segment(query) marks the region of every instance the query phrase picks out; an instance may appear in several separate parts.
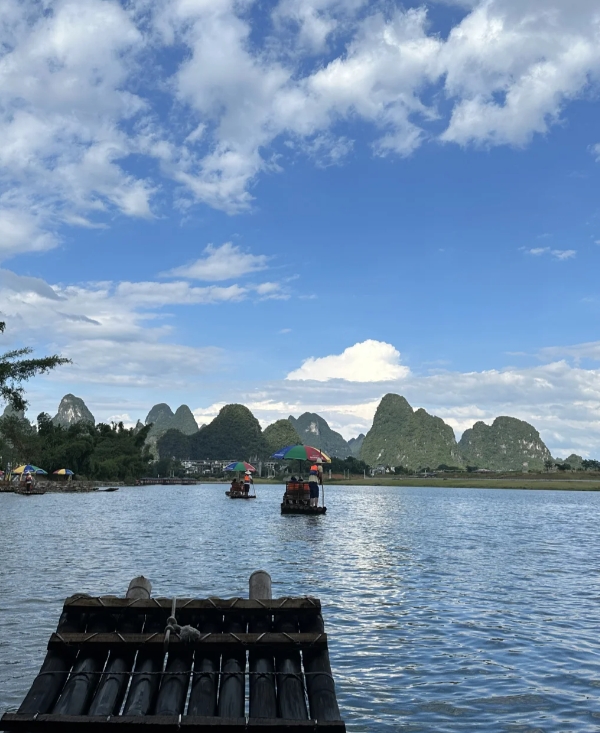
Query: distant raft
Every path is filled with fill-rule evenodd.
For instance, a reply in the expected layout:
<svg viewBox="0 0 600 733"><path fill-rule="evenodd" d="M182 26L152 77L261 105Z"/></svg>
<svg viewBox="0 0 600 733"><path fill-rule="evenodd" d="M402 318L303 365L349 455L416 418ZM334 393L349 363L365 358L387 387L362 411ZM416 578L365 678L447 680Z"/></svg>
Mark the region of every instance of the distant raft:
<svg viewBox="0 0 600 733"><path fill-rule="evenodd" d="M320 515L325 514L327 510L326 506L310 506L310 487L309 482L295 481L291 481L286 483L283 497L281 505L281 514L288 514Z"/></svg>

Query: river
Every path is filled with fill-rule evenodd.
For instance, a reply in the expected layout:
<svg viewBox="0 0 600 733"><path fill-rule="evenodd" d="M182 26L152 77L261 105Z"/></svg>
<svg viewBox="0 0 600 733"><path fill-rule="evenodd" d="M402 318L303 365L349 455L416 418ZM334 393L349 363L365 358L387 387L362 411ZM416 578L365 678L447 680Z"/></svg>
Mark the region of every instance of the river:
<svg viewBox="0 0 600 733"><path fill-rule="evenodd" d="M225 485L126 487L117 492L34 496L0 494L0 709L17 707L42 662L49 634L54 630L64 598L75 592L123 595L131 578L141 573L152 579L154 595L188 597L247 595L249 573L262 567L272 575L274 595L314 595L322 600L339 703L349 731L465 732L486 730L516 733L596 732L600 726L600 493L580 492L335 486L326 489L326 517L280 516L281 486L257 486L257 501L232 501L224 495Z"/></svg>

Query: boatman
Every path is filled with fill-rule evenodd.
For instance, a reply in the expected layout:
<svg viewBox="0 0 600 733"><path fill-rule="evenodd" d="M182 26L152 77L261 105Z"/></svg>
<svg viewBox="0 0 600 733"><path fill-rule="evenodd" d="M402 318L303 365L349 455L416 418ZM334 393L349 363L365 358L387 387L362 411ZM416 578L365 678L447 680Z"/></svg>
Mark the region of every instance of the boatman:
<svg viewBox="0 0 600 733"><path fill-rule="evenodd" d="M319 485L322 485L322 460L319 456L314 464L310 466L309 485L310 506L317 507L319 498Z"/></svg>

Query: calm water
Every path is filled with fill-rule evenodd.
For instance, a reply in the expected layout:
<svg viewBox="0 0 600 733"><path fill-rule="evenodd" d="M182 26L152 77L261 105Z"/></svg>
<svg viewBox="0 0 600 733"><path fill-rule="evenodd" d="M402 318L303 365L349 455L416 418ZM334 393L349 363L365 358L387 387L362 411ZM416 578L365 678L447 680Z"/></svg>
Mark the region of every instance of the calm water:
<svg viewBox="0 0 600 733"><path fill-rule="evenodd" d="M327 488L327 517L280 516L281 486L257 487L258 499L252 502L230 501L224 494L224 486L214 486L126 488L114 493L24 497L0 493L0 708L14 707L19 704L42 660L47 639L56 626L63 598L77 591L124 594L131 577L142 573L153 581L153 594L202 597L246 595L250 572L262 567L272 574L274 595L315 595L322 599L340 705L350 731L509 731L513 733L597 731L600 725L600 493L344 487Z"/></svg>

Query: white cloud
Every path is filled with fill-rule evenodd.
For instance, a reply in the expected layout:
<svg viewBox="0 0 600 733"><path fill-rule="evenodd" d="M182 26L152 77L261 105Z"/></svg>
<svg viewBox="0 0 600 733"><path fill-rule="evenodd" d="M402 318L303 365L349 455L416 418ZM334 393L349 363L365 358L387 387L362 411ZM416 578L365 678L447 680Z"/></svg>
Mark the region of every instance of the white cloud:
<svg viewBox="0 0 600 733"><path fill-rule="evenodd" d="M53 0L43 4L30 0L4 0L0 38L0 92L4 101L0 117L0 255L47 249L59 244L61 226L101 227L116 212L126 216L152 218L155 199L168 206L169 182L175 182L175 202L182 207L196 201L234 214L252 205L252 186L259 175L278 172L286 165L285 144L310 156L317 166L340 164L353 151L352 126L359 121L376 155L409 155L427 140L480 145L522 145L560 121L569 101L584 96L600 74L600 18L593 0L475 0L459 3L465 11L445 38L435 31L435 6L406 9L358 0L280 0L272 9L273 25L258 26L246 3L224 0L119 3L115 0ZM164 52L181 59L172 72L164 72Z"/></svg>
<svg viewBox="0 0 600 733"><path fill-rule="evenodd" d="M525 250L527 254L534 256L539 256L547 254L560 261L571 259L575 257L578 251L570 249L566 250L552 249L548 247L538 247L526 250Z"/></svg>
<svg viewBox="0 0 600 733"><path fill-rule="evenodd" d="M48 379L71 382L85 382L105 385L165 388L188 385L200 376L222 367L224 355L219 348L181 345L173 341L173 330L163 318L169 306L197 306L239 301L249 298L275 297L272 283L267 283L267 294L260 294L260 285L245 288L238 285L194 287L187 282L100 282L75 285L50 285L40 278L22 276L0 268L0 319L7 322L6 342L13 343L46 345L46 349L68 355L74 363L51 374Z"/></svg>
<svg viewBox="0 0 600 733"><path fill-rule="evenodd" d="M326 381L334 379L341 379L357 382L376 382L406 378L410 373L409 368L400 364L400 353L391 344L373 340L367 340L345 349L341 354L317 358L313 357L306 359L300 368L289 373L285 379L290 380L303 380Z"/></svg>
<svg viewBox="0 0 600 733"><path fill-rule="evenodd" d="M175 268L164 274L168 276L181 277L206 281L218 281L236 279L247 274L267 269L269 258L265 255L254 255L243 251L240 247L228 242L220 246L208 245L203 252L205 256L187 265Z"/></svg>
<svg viewBox="0 0 600 733"><path fill-rule="evenodd" d="M130 14L117 2L110 0L87 0L83 4L72 0L59 0L44 5L28 0L18 3L8 0L0 35L4 53L0 60L0 92L4 100L0 116L0 185L4 191L0 196L0 254L49 249L59 242L56 231L62 222L88 224L87 216L115 209L128 216L149 217L153 184L126 171L119 163L137 150L135 138L124 131L122 124L131 121L145 109L145 102L137 95L124 89L135 64L135 55L144 45L143 36Z"/></svg>
<svg viewBox="0 0 600 733"><path fill-rule="evenodd" d="M561 260L573 259L576 255L576 250L568 249L570 250L558 250L554 249L551 253L556 259Z"/></svg>

